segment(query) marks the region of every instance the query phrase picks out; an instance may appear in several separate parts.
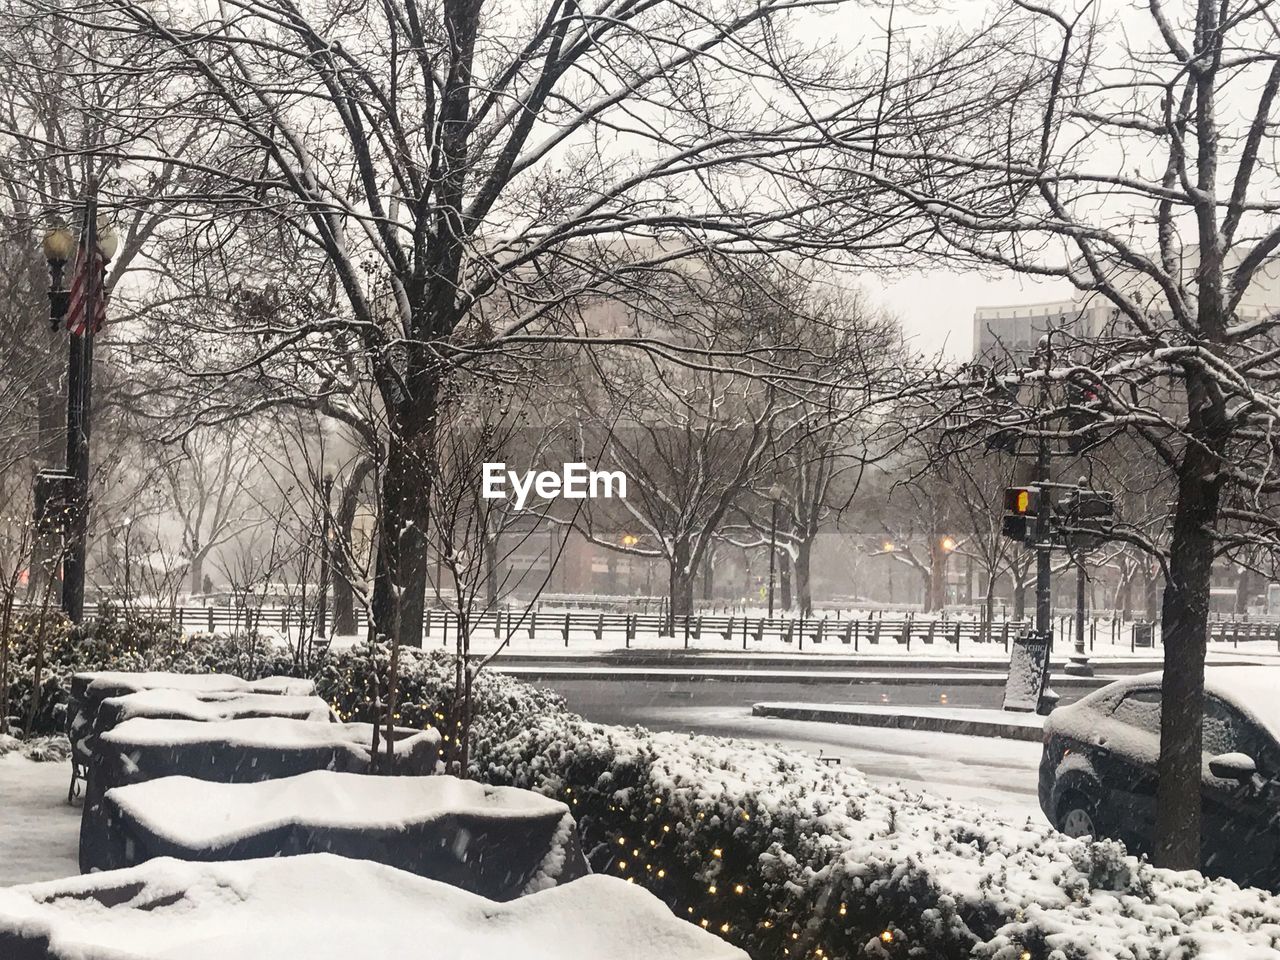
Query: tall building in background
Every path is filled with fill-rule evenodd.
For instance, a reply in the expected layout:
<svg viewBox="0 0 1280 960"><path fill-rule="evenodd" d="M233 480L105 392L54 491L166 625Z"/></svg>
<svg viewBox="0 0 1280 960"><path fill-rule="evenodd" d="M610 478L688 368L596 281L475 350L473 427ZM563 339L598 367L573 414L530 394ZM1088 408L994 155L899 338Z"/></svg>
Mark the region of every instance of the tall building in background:
<svg viewBox="0 0 1280 960"><path fill-rule="evenodd" d="M1042 303L979 307L974 314L974 359L995 365L1025 366L1040 339L1050 327L1067 330L1077 337L1097 337L1129 328L1129 322L1101 294L1080 292L1074 298ZM1280 308L1280 259L1262 265L1236 308L1237 322L1245 322L1273 313ZM1163 293L1149 277L1117 268L1112 276L1113 282L1138 303L1150 305L1159 319L1169 322ZM1182 283L1189 301L1194 298L1194 276L1198 263L1195 245L1187 245L1182 256ZM1224 265L1229 272L1239 264L1240 252L1234 249Z"/></svg>
<svg viewBox="0 0 1280 960"><path fill-rule="evenodd" d="M1051 328L1067 330L1076 336L1088 337L1101 335L1112 315L1112 308L1098 297L1094 302L1088 304L1069 300L1030 304L978 307L974 315L974 359L996 364L1026 366L1041 337Z"/></svg>

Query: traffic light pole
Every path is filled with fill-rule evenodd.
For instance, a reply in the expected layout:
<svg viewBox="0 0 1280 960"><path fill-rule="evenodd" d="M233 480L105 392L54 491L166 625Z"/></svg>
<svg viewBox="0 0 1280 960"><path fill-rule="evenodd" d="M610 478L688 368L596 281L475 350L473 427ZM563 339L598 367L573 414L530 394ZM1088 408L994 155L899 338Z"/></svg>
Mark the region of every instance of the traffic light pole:
<svg viewBox="0 0 1280 960"><path fill-rule="evenodd" d="M1035 632L1045 638L1050 637L1051 623L1051 570L1052 542L1051 527L1052 519L1049 489L1051 465L1051 454L1050 441L1042 426L1037 449L1036 482L1040 489L1038 500L1036 550L1036 595ZM1046 335L1045 344L1045 377L1041 383L1042 408L1047 410L1049 397L1048 374L1052 364L1051 340Z"/></svg>

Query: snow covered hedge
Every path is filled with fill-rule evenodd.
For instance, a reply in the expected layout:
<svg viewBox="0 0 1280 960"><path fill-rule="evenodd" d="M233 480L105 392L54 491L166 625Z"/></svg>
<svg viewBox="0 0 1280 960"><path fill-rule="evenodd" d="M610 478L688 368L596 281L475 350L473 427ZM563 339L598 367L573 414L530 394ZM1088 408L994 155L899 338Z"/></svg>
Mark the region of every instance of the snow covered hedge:
<svg viewBox="0 0 1280 960"><path fill-rule="evenodd" d="M988 811L930 798L903 788L873 785L857 771L827 768L805 754L760 744L595 725L563 712L531 719L515 736L477 744L477 772L490 782L536 789L569 801L594 868L644 884L682 915L742 946L755 958L984 958L988 960L1246 960L1280 957L1280 899L1224 881L1159 870L1126 855L1120 844L1074 842L1041 825L1002 823Z"/></svg>
<svg viewBox="0 0 1280 960"><path fill-rule="evenodd" d="M296 675L291 653L260 636L185 636L169 623L103 602L96 617L76 627L56 611L18 614L10 625L4 676L0 681L8 686L7 717L0 717L0 733L22 733L30 737L64 732L71 674L90 670L163 671L186 673L226 672L249 679L275 675Z"/></svg>

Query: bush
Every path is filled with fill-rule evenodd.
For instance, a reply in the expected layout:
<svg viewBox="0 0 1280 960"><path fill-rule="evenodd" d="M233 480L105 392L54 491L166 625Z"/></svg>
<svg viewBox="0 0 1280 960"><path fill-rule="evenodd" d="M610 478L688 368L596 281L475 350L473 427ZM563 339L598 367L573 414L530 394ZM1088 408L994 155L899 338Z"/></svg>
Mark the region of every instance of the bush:
<svg viewBox="0 0 1280 960"><path fill-rule="evenodd" d="M1274 956L1280 944L1280 900L1261 890L1241 890L1230 882L1153 868L1114 843L1069 840L1046 826L1011 825L988 813L891 786L873 785L858 771L827 768L808 755L756 743L598 726L563 713L529 717L513 737L481 739L475 749L475 773L489 782L524 787L564 799L575 812L593 868L641 883L667 902L675 912L736 942L758 960L800 958L983 958L993 960L1167 960Z"/></svg>
<svg viewBox="0 0 1280 960"><path fill-rule="evenodd" d="M58 611L16 614L9 627L8 730L31 736L54 734L65 730L70 678L76 672L99 670L140 671L168 671L184 673L228 672L249 679L294 672L292 655L259 636L212 636L199 634L187 637L164 619L154 619L106 602L99 605L97 617L79 626L73 625ZM7 724L0 722L0 733Z"/></svg>
<svg viewBox="0 0 1280 960"><path fill-rule="evenodd" d="M457 658L441 650L404 649L400 651L396 724L414 728L437 727L447 743L452 743L464 721L462 705L455 701ZM314 674L318 695L326 699L342 720L361 722L383 721L386 717L374 706L378 691L386 689L390 655L389 647L363 645L329 653L316 667ZM474 679L470 711L472 740L499 741L515 736L531 718L566 713L563 699L555 693L524 684L502 674L484 671Z"/></svg>

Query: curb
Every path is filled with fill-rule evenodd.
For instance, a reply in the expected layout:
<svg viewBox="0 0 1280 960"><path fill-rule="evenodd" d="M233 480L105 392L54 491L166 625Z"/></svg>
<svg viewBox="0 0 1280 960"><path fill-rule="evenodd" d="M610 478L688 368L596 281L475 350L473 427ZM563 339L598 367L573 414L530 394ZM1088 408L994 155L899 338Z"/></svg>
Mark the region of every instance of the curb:
<svg viewBox="0 0 1280 960"><path fill-rule="evenodd" d="M753 674L764 671L847 672L904 669L914 672L1006 674L1009 662L1008 656L974 658L823 654L801 655L763 652L751 654L709 651L656 650L648 651L620 649L580 653L522 652L503 651L492 662L493 667L568 669L574 668L739 670ZM1096 669L1114 678L1163 669L1161 658L1091 658L1090 663ZM1212 666L1236 666L1257 665L1259 661L1242 658L1210 659ZM1051 670L1059 677L1071 660L1066 656L1051 658Z"/></svg>
<svg viewBox="0 0 1280 960"><path fill-rule="evenodd" d="M837 708L767 703L755 703L752 709L752 716L815 722L838 723L850 725L960 734L1034 742L1042 742L1042 728L1040 724L1033 724L919 714L861 711L856 708Z"/></svg>
<svg viewBox="0 0 1280 960"><path fill-rule="evenodd" d="M881 683L899 685L1004 686L1007 672L982 672L960 673L926 672L903 673L885 672L746 670L703 668L657 668L610 666L522 666L495 661L488 669L528 681L578 680L660 682L685 681L742 683L747 682L818 684L840 684ZM1060 689L1067 688L1093 690L1119 679L1120 675L1101 675L1085 678L1054 673L1050 684Z"/></svg>

